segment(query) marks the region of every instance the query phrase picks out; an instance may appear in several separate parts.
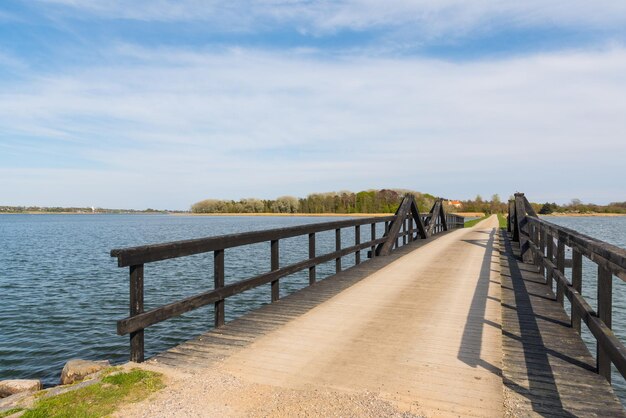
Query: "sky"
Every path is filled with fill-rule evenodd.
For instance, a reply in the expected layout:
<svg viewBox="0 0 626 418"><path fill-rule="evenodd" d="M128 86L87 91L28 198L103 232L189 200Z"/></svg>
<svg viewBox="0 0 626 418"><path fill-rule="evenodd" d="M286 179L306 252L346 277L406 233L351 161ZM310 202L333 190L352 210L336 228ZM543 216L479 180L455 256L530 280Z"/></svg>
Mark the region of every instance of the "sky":
<svg viewBox="0 0 626 418"><path fill-rule="evenodd" d="M264 0L260 1L142 0L1 0L0 5L0 205L81 206L139 209L186 209L201 199L275 198L286 194L302 197L315 192L393 188L413 189L452 199L488 198L497 192L503 200L520 190L532 201L565 203L574 198L597 203L626 200L626 4L623 0L477 1L443 0Z"/></svg>

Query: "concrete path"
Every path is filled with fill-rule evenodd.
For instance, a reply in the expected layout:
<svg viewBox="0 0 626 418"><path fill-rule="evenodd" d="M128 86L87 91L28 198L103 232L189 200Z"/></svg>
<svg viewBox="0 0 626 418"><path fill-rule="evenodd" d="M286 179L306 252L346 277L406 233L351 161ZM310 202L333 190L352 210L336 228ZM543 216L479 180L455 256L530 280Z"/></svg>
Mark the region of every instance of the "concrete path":
<svg viewBox="0 0 626 418"><path fill-rule="evenodd" d="M208 368L184 374L169 373L169 387L148 402L121 412L122 416L157 416L266 415L279 416L306 415L491 416L502 417L502 411L500 271L497 250L497 218L493 216L473 228L454 231L432 241L399 258L331 298L257 339Z"/></svg>

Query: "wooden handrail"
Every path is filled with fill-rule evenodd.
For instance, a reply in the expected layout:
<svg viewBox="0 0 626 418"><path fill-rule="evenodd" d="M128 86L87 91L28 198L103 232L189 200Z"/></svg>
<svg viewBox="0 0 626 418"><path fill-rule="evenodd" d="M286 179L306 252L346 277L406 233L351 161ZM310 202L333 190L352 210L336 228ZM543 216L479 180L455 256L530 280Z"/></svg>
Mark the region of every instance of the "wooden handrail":
<svg viewBox="0 0 626 418"><path fill-rule="evenodd" d="M539 273L545 276L547 285L551 288L554 279L556 283L556 302L563 304L564 296L571 302L571 326L580 333L581 320L585 323L596 340L597 345L596 368L599 374L611 382L611 362L623 376L626 377L626 347L612 331L612 276L614 275L626 281L626 250L562 226L556 225L538 217L523 193L515 193L515 199L509 206L509 220L514 238L519 240L522 260L526 262L531 262L537 265ZM597 300L598 310L594 310L581 294L583 282L582 259L583 255L598 266ZM572 248L571 273L572 281L568 281L565 272L567 261L564 256L566 246Z"/></svg>
<svg viewBox="0 0 626 418"><path fill-rule="evenodd" d="M354 253L356 265L361 262L361 251L370 248L369 256L373 257L387 254L402 241L403 244L444 231L451 227L456 228L464 226L464 218L457 215L445 214L441 200L436 201L429 215L420 215L413 196L406 196L394 216L360 218L234 234L112 250L110 255L117 258L119 267L130 267L130 316L117 322L117 332L121 335L130 334L131 350L131 361L140 362L144 361L144 329L158 323L212 303L215 309L215 327L223 326L224 322L224 299L271 282L271 302L279 300L279 279L304 270L309 270L309 286L316 282L316 266L335 259L336 273L341 271L341 258ZM213 251L214 263L214 289L149 310L144 312L143 276L144 264L152 262ZM271 267L270 271L225 286L224 259L225 249L253 244L269 241L271 250ZM281 267L279 263L279 240L298 236L308 236L308 259ZM317 256L315 252L315 233L335 230L335 251ZM355 227L355 244L346 248L341 248L341 229ZM371 239L361 243L360 226L371 224ZM376 224L385 224L385 234L376 239Z"/></svg>
<svg viewBox="0 0 626 418"><path fill-rule="evenodd" d="M586 235L565 227L554 224L539 218L528 218L529 223L535 224L550 232L561 240L569 247L577 248L582 254L596 263L611 271L615 275L626 281L626 250L616 246Z"/></svg>
<svg viewBox="0 0 626 418"><path fill-rule="evenodd" d="M290 227L240 233L204 238L186 240L111 250L110 255L118 259L118 267L124 267L202 253L268 241L275 239L284 239L303 235L359 225L392 221L395 219L395 214L391 216L360 218L330 222L318 223Z"/></svg>

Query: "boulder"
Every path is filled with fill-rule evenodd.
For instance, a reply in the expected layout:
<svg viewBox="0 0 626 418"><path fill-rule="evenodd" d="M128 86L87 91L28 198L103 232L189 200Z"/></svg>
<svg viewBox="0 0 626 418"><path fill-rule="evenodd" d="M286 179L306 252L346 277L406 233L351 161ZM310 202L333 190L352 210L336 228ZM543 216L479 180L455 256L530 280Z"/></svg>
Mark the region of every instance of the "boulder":
<svg viewBox="0 0 626 418"><path fill-rule="evenodd" d="M0 381L0 398L4 398L18 393L26 392L30 392L37 391L42 389L42 385L40 380L16 379L12 380L6 380Z"/></svg>
<svg viewBox="0 0 626 418"><path fill-rule="evenodd" d="M77 359L72 359L67 362L62 370L60 382L63 385L71 384L78 381L82 380L86 377L110 366L109 360L93 361Z"/></svg>

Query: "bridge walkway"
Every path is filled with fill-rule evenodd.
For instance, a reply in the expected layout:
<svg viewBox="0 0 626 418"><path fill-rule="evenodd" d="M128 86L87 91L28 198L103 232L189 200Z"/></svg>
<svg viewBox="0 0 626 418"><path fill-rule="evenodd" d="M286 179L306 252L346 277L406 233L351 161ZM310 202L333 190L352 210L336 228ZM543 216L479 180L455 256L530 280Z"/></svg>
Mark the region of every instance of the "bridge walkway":
<svg viewBox="0 0 626 418"><path fill-rule="evenodd" d="M579 339L573 354L560 354L561 345L550 338L576 339L573 329L555 333L541 325L534 334L526 331L533 308L538 312L534 320L553 324L564 319L540 318L564 311L553 299L528 297L533 303L523 303L520 271L529 269L514 259L513 246L504 235L499 235L495 215L472 228L456 230L403 246L389 256L375 258L257 310L154 357L143 365L166 373L169 385L153 398L122 411L121 416L489 416L571 416L579 414L593 416L594 409L617 417L624 412L609 386L590 370L591 358ZM587 378L592 383L573 395L568 394ZM568 385L565 379L576 377L580 369L590 373ZM541 304L558 305L552 313ZM554 377L546 386L545 373ZM537 333L547 333L537 341ZM585 390L596 387L585 396Z"/></svg>

